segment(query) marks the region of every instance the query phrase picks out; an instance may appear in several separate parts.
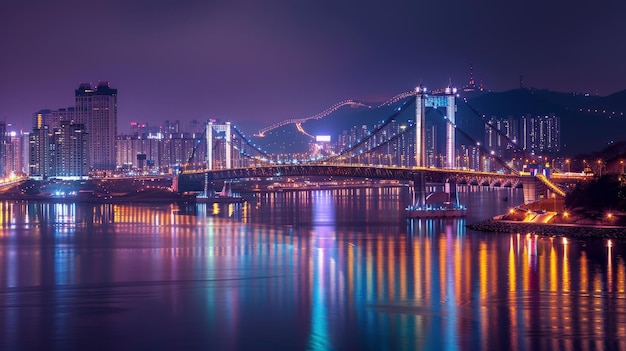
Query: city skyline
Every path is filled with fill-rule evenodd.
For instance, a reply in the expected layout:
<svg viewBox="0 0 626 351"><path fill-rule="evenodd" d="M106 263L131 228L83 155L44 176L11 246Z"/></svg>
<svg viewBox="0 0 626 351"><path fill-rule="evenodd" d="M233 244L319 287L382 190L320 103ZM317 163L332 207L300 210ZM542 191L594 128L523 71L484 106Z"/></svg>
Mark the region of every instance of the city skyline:
<svg viewBox="0 0 626 351"><path fill-rule="evenodd" d="M231 3L188 1L182 3L131 1L112 1L98 4L67 1L51 3L33 0L26 3L8 2L0 5L0 31L11 34L0 39L4 54L0 59L0 75L3 81L0 91L0 117L27 130L33 113L41 109L72 105L71 91L82 82L110 81L120 92L119 127L124 132L133 120L203 120L214 118L242 123L248 121L267 123L310 115L341 100L379 101L423 83L434 88L452 84L459 87L467 83L470 63L474 65L474 78L488 89L499 91L518 88L521 75L525 85L561 91L580 91L607 95L624 89L620 59L625 48L615 45L617 34L623 32L624 23L619 18L626 4L569 3L565 6L534 1L506 6L492 1L477 7L465 2L415 4L398 1L381 6L373 2L322 2L294 4L280 1L261 4L250 1Z"/></svg>

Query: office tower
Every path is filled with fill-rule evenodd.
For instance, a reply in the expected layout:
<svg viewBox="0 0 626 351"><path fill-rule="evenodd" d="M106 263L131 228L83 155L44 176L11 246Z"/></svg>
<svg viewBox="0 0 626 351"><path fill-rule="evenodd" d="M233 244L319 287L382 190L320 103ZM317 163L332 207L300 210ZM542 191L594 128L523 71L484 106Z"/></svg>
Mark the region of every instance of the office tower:
<svg viewBox="0 0 626 351"><path fill-rule="evenodd" d="M108 82L99 82L95 89L89 83L83 83L75 90L76 106L76 119L79 124L84 124L86 129L89 134L88 149L89 161L90 165L93 170L111 170L116 168L116 153L115 149L117 133L117 89L112 89Z"/></svg>

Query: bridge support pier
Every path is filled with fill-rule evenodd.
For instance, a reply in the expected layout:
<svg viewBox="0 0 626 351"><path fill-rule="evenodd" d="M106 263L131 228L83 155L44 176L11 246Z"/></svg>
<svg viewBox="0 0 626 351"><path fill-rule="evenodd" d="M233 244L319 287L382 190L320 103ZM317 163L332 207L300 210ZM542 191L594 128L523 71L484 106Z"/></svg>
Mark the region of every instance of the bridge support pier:
<svg viewBox="0 0 626 351"><path fill-rule="evenodd" d="M444 192L448 194L449 201L454 204L454 206L458 207L459 203L457 191L457 185L455 181L453 180L447 180L445 184L444 185Z"/></svg>
<svg viewBox="0 0 626 351"><path fill-rule="evenodd" d="M204 193L203 195L207 198L215 198L217 193L215 190L215 189L211 183L207 183L205 186Z"/></svg>
<svg viewBox="0 0 626 351"><path fill-rule="evenodd" d="M203 189L204 194L203 195L207 198L214 198L216 197L216 193L215 189L213 185L212 179L209 178L208 172L204 174L204 191Z"/></svg>
<svg viewBox="0 0 626 351"><path fill-rule="evenodd" d="M546 186L539 180L532 176L526 176L522 178L522 185L523 189L524 203L529 203L548 198L548 190Z"/></svg>
<svg viewBox="0 0 626 351"><path fill-rule="evenodd" d="M221 193L220 191L220 196L227 197L232 197L232 185L230 181L225 181Z"/></svg>
<svg viewBox="0 0 626 351"><path fill-rule="evenodd" d="M423 172L419 172L413 175L413 196L412 203L413 201L413 206L417 207L421 207L425 206L426 202L426 184L424 174Z"/></svg>

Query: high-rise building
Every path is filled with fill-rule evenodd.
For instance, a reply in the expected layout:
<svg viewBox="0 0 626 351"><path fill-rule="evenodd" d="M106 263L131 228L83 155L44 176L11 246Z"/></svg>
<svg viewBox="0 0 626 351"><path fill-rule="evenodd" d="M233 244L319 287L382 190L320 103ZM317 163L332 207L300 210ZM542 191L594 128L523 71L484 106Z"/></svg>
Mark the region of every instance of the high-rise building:
<svg viewBox="0 0 626 351"><path fill-rule="evenodd" d="M172 167L185 165L193 153L195 156L191 162L200 163L206 159L207 148L201 134L182 133L174 134L170 134L165 136L161 133L150 134L145 137L134 135L121 135L117 137L117 164L126 170L141 169L145 172L151 172L155 171L166 172L170 171Z"/></svg>
<svg viewBox="0 0 626 351"><path fill-rule="evenodd" d="M489 121L489 125L485 125L485 148L490 151L493 151L496 156L501 157L510 157L511 152L506 152L516 148L513 144L517 144L519 129L519 121L510 116L506 118L491 117Z"/></svg>
<svg viewBox="0 0 626 351"><path fill-rule="evenodd" d="M542 153L547 152L551 153L560 151L560 121L559 117L553 114L534 116L527 114L521 118L520 124L521 136L521 147L527 151L534 153Z"/></svg>
<svg viewBox="0 0 626 351"><path fill-rule="evenodd" d="M62 121L70 121L75 120L75 107L69 107L67 108L60 108L56 110L44 109L37 112L33 115L33 128L41 129L43 125L47 125L51 128L59 128Z"/></svg>
<svg viewBox="0 0 626 351"><path fill-rule="evenodd" d="M88 149L89 161L91 168L95 170L110 170L115 169L116 165L116 149L115 151L117 132L117 89L111 89L109 82L99 82L95 89L89 83L83 83L75 90L76 106L76 119L79 124L84 124L86 129L89 134Z"/></svg>
<svg viewBox="0 0 626 351"><path fill-rule="evenodd" d="M538 154L545 153L555 153L560 151L560 121L559 117L552 114L535 116L530 114L522 115L519 119L511 116L504 118L492 117L489 121L489 125L485 125L485 148L497 156L508 160L515 157L515 152L519 147L530 153Z"/></svg>
<svg viewBox="0 0 626 351"><path fill-rule="evenodd" d="M21 165L22 173L27 175L30 174L30 144L31 146L30 139L30 135L33 132L23 132L21 136Z"/></svg>
<svg viewBox="0 0 626 351"><path fill-rule="evenodd" d="M29 140L29 146L28 150L29 158L29 175L34 178L44 179L51 178L74 179L82 179L87 177L89 172L88 163L88 151L87 146L88 140L88 136L85 130L85 126L81 124L77 124L72 121L61 121L59 128L51 128L45 124L40 129L35 128L28 136Z"/></svg>
<svg viewBox="0 0 626 351"><path fill-rule="evenodd" d="M125 169L135 169L140 168L140 162L143 157L137 155L145 155L144 166L149 170L166 170L172 165L164 162L164 140L161 136L144 138L136 135L122 135L117 137L117 163Z"/></svg>
<svg viewBox="0 0 626 351"><path fill-rule="evenodd" d="M14 174L19 175L26 174L26 171L23 167L23 135L20 134L14 131L7 133L6 163L6 175Z"/></svg>
<svg viewBox="0 0 626 351"><path fill-rule="evenodd" d="M6 124L4 121L0 121L0 177L3 177L7 175L6 169L7 153L7 141Z"/></svg>
<svg viewBox="0 0 626 351"><path fill-rule="evenodd" d="M80 179L88 176L88 135L83 124L77 124L72 121L62 121L60 127L55 129L53 138L54 148L54 160L53 164L54 170L54 176L69 179Z"/></svg>
<svg viewBox="0 0 626 351"><path fill-rule="evenodd" d="M29 157L28 163L29 167L28 173L30 177L42 179L49 177L52 173L52 156L51 151L53 151L53 147L50 147L51 143L52 135L48 126L43 124L40 128L34 128L32 132L28 135L29 139L28 153Z"/></svg>

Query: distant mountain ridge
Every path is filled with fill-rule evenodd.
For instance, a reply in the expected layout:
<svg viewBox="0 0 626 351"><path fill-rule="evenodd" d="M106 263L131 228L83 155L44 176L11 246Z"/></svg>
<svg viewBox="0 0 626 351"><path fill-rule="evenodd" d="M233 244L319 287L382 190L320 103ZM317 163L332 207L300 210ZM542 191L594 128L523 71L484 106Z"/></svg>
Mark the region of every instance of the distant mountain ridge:
<svg viewBox="0 0 626 351"><path fill-rule="evenodd" d="M517 89L504 92L491 92L468 99L469 104L488 117L495 116L501 117L514 116L518 117L526 114L539 115L552 113L560 117L561 129L562 154L571 155L602 149L612 143L626 139L624 131L626 127L626 90L604 97L578 93L565 93L535 89Z"/></svg>
<svg viewBox="0 0 626 351"><path fill-rule="evenodd" d="M561 125L561 154L572 155L599 150L613 143L626 139L626 90L603 97L579 93L565 93L546 90L522 88L501 92L468 93L466 104L463 95L457 99L457 110L456 114L457 126L477 140L484 140L484 125L473 109L487 118L494 116L499 117L530 115L547 115L552 113L560 117ZM323 118L301 124L308 133L314 135L330 135L333 141L345 130L364 125L371 129L374 124L389 116L401 102L376 108L356 107L343 107ZM291 123L271 131L263 138L254 138L256 143L271 153L306 152L311 138L299 132ZM414 115L414 109L409 109L402 113ZM406 115L401 118L414 120L414 116Z"/></svg>

